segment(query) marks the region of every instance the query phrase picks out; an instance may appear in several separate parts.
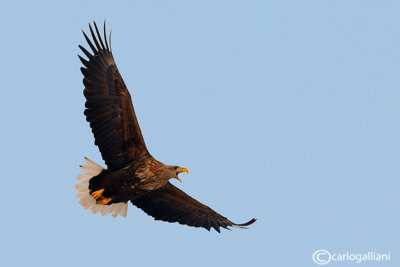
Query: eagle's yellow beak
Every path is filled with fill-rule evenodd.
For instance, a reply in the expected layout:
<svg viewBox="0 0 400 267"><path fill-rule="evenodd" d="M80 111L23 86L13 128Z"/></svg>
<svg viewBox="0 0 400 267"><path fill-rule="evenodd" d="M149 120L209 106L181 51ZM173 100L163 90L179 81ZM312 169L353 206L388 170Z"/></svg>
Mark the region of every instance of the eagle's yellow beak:
<svg viewBox="0 0 400 267"><path fill-rule="evenodd" d="M185 168L179 167L181 168L176 169L178 170L178 173L183 172L187 173L188 175L188 170Z"/></svg>
<svg viewBox="0 0 400 267"><path fill-rule="evenodd" d="M176 177L174 177L182 183L182 180L178 177L178 173L184 172L188 174L188 170L185 168L180 167L176 170L177 172Z"/></svg>

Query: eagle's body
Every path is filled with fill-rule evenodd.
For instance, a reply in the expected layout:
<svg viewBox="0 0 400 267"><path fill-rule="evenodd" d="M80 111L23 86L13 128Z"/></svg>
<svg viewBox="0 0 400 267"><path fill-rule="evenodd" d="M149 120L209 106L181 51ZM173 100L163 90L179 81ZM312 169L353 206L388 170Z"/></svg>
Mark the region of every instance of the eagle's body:
<svg viewBox="0 0 400 267"><path fill-rule="evenodd" d="M134 162L128 165L124 168L116 171L104 170L98 175L92 178L89 183L90 194L103 188L102 197L111 199L107 204L126 202L137 199L148 191L158 189L161 187L166 185L171 177L169 176L165 164L162 163L150 156L142 161Z"/></svg>
<svg viewBox="0 0 400 267"><path fill-rule="evenodd" d="M83 82L85 86L84 93L86 100L84 113L95 137L95 141L107 166L107 170L85 157L87 165L81 166L83 173L76 178L84 180L76 186L81 205L95 213L99 212L103 215L111 214L115 217L119 215L126 216L127 202L131 201L133 204L158 220L179 223L197 227L203 227L209 230L213 228L219 232L220 227L226 228L230 226L243 227L253 223L255 219L243 224L235 224L205 205L192 198L169 182L171 178L179 179L178 174L182 172L188 173L187 168L171 165L166 165L152 157L148 151L137 120L130 95L115 63L111 50L111 44L107 40L105 26L104 27L104 44L95 23L96 35L89 24L94 45L84 33L86 39L94 54L89 53L85 48L79 46L89 60L79 57L85 68L80 68L84 76Z"/></svg>

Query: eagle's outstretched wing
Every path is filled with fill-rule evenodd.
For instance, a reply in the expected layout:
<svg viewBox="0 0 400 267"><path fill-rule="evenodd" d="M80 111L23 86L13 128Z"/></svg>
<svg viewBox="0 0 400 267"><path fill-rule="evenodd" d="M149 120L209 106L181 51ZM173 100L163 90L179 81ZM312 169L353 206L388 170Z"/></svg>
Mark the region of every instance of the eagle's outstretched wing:
<svg viewBox="0 0 400 267"><path fill-rule="evenodd" d="M257 220L253 219L246 223L242 224L236 224L216 212L207 206L194 199L170 183L169 182L164 186L157 190L152 191L135 200L131 201L134 205L141 209L156 220L160 220L170 222L178 222L181 224L197 227L202 227L208 230L213 228L218 232L220 232L220 227L230 229L227 227L235 227L244 228Z"/></svg>
<svg viewBox="0 0 400 267"><path fill-rule="evenodd" d="M113 57L111 49L111 41L107 41L105 25L104 26L104 44L96 24L94 22L94 27L96 31L97 38L90 24L89 25L91 35L95 45L91 42L87 35L83 32L85 38L94 54L89 53L84 47L79 46L88 59L86 60L80 56L79 57L84 66L80 69L84 76L83 82L85 86L84 93L86 100L84 113L89 123L95 138L95 143L98 147L105 162L109 169L114 170L122 168L132 161L139 160L150 155L146 147L135 113L130 94L119 72Z"/></svg>

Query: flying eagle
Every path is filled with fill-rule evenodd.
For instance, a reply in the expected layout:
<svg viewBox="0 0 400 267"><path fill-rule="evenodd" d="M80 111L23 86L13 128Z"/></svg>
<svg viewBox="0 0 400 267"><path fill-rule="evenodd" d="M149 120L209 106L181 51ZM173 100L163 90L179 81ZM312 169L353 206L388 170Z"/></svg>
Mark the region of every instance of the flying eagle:
<svg viewBox="0 0 400 267"><path fill-rule="evenodd" d="M80 166L83 172L77 176L77 180L83 180L75 187L78 193L79 202L84 208L103 215L112 214L113 218L119 215L126 217L128 201L145 212L156 220L174 222L195 227L202 227L208 230L213 228L220 233L220 227L227 228L232 227L245 228L257 220L253 219L243 224L237 224L224 217L207 206L194 199L170 183L169 179L174 178L182 182L178 175L183 172L188 173L186 168L173 165L166 165L152 157L146 147L135 113L130 94L118 70L112 54L111 43L111 33L108 42L104 22L104 43L95 22L94 24L95 33L89 23L89 28L94 44L83 31L84 36L93 53L88 52L85 48L79 45L88 60L78 56L84 66L80 69L84 76L83 83L85 87L83 92L86 99L84 114L91 127L95 141L107 166L107 170L85 157L86 165Z"/></svg>

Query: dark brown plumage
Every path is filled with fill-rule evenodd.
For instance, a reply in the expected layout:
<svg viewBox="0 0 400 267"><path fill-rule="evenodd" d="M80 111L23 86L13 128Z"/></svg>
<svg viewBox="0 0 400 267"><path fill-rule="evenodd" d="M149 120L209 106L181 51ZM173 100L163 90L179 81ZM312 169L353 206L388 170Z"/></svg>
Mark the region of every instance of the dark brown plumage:
<svg viewBox="0 0 400 267"><path fill-rule="evenodd" d="M89 28L94 44L83 31L84 36L93 53L88 52L84 47L79 46L88 59L79 58L85 67L80 68L84 76L83 82L85 86L84 93L86 100L84 113L94 135L95 141L108 168L104 169L88 159L84 159L89 165L81 167L84 171L77 179L85 178L83 182L77 185L78 195L80 202L84 207L103 214L126 215L126 203L130 201L155 219L183 224L196 227L202 227L208 230L213 228L220 233L220 227L228 229L233 226L242 228L255 222L255 218L244 224L235 224L205 205L192 198L169 182L171 178L179 179L177 174L188 171L183 167L165 165L152 157L146 147L135 113L130 94L116 66L111 50L111 44L107 39L105 25L103 34L104 43L96 24L94 23L95 32L89 23Z"/></svg>
<svg viewBox="0 0 400 267"><path fill-rule="evenodd" d="M132 203L143 210L149 215L155 218L155 220L159 220L171 222L178 222L181 224L197 227L203 227L209 230L213 227L216 231L220 232L219 228L222 227L228 229L228 227L234 226L242 228L255 222L255 218L244 224L236 224L216 212L207 206L199 202L168 182L166 185L159 189L148 193L139 198L131 201Z"/></svg>

